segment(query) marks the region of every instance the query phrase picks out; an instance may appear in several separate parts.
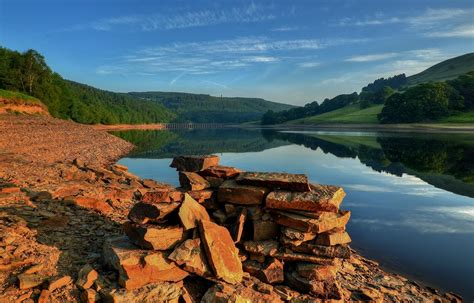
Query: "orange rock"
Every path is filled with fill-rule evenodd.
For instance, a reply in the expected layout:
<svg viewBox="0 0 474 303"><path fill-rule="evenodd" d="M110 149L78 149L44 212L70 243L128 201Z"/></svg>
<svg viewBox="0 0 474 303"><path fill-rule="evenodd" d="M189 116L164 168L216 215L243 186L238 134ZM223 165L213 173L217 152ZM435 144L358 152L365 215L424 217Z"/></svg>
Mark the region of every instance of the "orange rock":
<svg viewBox="0 0 474 303"><path fill-rule="evenodd" d="M104 214L109 214L113 210L112 208L106 201L102 200L92 197L78 196L74 196L76 197L66 197L65 200L69 200L74 202L76 205L89 209L95 210Z"/></svg>
<svg viewBox="0 0 474 303"><path fill-rule="evenodd" d="M182 188L186 190L193 190L191 191L203 190L210 187L210 183L208 181L198 174L193 172L180 172L179 175L179 181Z"/></svg>
<svg viewBox="0 0 474 303"><path fill-rule="evenodd" d="M283 264L279 260L271 257L268 261L263 264L252 260L248 260L243 263L243 269L260 280L266 283L272 284L276 283L280 283L284 281Z"/></svg>
<svg viewBox="0 0 474 303"><path fill-rule="evenodd" d="M184 200L179 210L178 214L182 224L186 230L188 230L197 227L197 222L201 220L210 220L209 214L208 214L206 209L192 198L189 194L184 194Z"/></svg>
<svg viewBox="0 0 474 303"><path fill-rule="evenodd" d="M309 280L325 281L334 280L338 271L338 267L333 265L321 265L310 263L297 263L296 268L297 273L302 277L306 278Z"/></svg>
<svg viewBox="0 0 474 303"><path fill-rule="evenodd" d="M269 285L267 285L261 282L254 287L248 286L242 284L232 285L218 283L208 289L200 301L203 303L223 303L258 302L265 303L263 302L280 303L284 302L280 298L278 294L272 292L270 287L264 287ZM251 282L247 284L254 283Z"/></svg>
<svg viewBox="0 0 474 303"><path fill-rule="evenodd" d="M176 202L151 203L147 202L138 202L133 206L128 215L128 218L135 223L140 224L161 222L160 221L164 218L169 214L176 210L180 205L180 203Z"/></svg>
<svg viewBox="0 0 474 303"><path fill-rule="evenodd" d="M345 196L344 190L340 187L328 185L317 185L311 184L311 191L307 192L294 192L277 190L269 193L266 198L265 206L270 209L291 210L299 210L313 212L325 211L330 212L338 212L340 204Z"/></svg>
<svg viewBox="0 0 474 303"><path fill-rule="evenodd" d="M191 191L187 191L188 194L194 199L198 202L201 203L205 202L205 201L213 198L214 191L209 189L204 189L206 190Z"/></svg>
<svg viewBox="0 0 474 303"><path fill-rule="evenodd" d="M267 188L244 185L239 185L233 180L227 180L219 187L218 194L218 201L224 203L229 203L245 205L253 205L262 204L263 200L265 196L268 192Z"/></svg>
<svg viewBox="0 0 474 303"><path fill-rule="evenodd" d="M199 172L200 175L206 177L222 178L225 179L234 177L241 173L242 171L236 168L227 166L223 166L217 165L219 166L214 166L206 168L206 169Z"/></svg>
<svg viewBox="0 0 474 303"><path fill-rule="evenodd" d="M144 249L161 250L166 250L171 249L180 242L186 239L186 234L182 227L178 226L165 226L146 224L139 225L131 222L124 222L123 227L125 233L132 242Z"/></svg>
<svg viewBox="0 0 474 303"><path fill-rule="evenodd" d="M230 234L226 228L218 225L210 221L202 220L199 224L200 233L210 265L217 277L231 284L240 283L243 275L242 264L239 257L238 250L235 246Z"/></svg>
<svg viewBox="0 0 474 303"><path fill-rule="evenodd" d="M88 289L92 287L93 283L97 280L98 276L97 272L91 265L87 264L86 265L82 267L78 274L78 277L76 283L77 286L82 289Z"/></svg>
<svg viewBox="0 0 474 303"><path fill-rule="evenodd" d="M66 285L72 282L72 278L69 276L62 276L64 277L57 278L50 281L49 280L48 290L52 292L53 291Z"/></svg>
<svg viewBox="0 0 474 303"><path fill-rule="evenodd" d="M290 249L294 251L323 257L334 258L341 258L346 259L350 258L351 254L350 248L346 245L326 246L314 244L312 240L311 242L305 242L297 246L291 246Z"/></svg>
<svg viewBox="0 0 474 303"><path fill-rule="evenodd" d="M339 211L339 213L325 212L321 212L317 213L318 218L311 218L297 214L290 213L288 212L276 211L271 213L274 216L275 222L281 225L289 227L305 232L310 232L321 233L336 228L344 228L349 220L350 216L350 211Z"/></svg>
<svg viewBox="0 0 474 303"><path fill-rule="evenodd" d="M346 231L338 229L334 229L332 230L318 235L315 241L316 244L328 246L333 246L339 244L347 244L351 242L351 239L349 235Z"/></svg>
<svg viewBox="0 0 474 303"><path fill-rule="evenodd" d="M81 297L81 302L86 303L93 303L97 302L100 298L99 294L93 289L86 289L82 292Z"/></svg>
<svg viewBox="0 0 474 303"><path fill-rule="evenodd" d="M141 250L130 243L126 237L117 237L107 240L104 246L104 258L107 264L118 271L119 275L119 284L128 290L138 288L150 283L163 281L176 282L183 280L188 274L167 258L167 253L159 251L153 251Z"/></svg>
<svg viewBox="0 0 474 303"><path fill-rule="evenodd" d="M256 186L264 187L276 189L305 192L310 191L310 186L306 175L302 174L277 173L275 172L243 172L236 178L236 182L240 184Z"/></svg>
<svg viewBox="0 0 474 303"><path fill-rule="evenodd" d="M184 265L184 270L204 277L208 277L212 275L208 262L207 262L204 250L201 245L201 242L199 238L194 239L189 239L185 241L175 248L175 249L167 258L173 261L179 265Z"/></svg>
<svg viewBox="0 0 474 303"><path fill-rule="evenodd" d="M180 171L193 172L197 172L205 169L212 166L217 166L219 163L219 157L216 155L207 155L203 156L179 156L174 158L170 166L171 167L176 168L176 170Z"/></svg>
<svg viewBox="0 0 474 303"><path fill-rule="evenodd" d="M239 243L241 239L243 233L245 221L246 221L247 214L247 210L246 208L242 208L237 217L235 223L233 227L233 238L235 243Z"/></svg>
<svg viewBox="0 0 474 303"><path fill-rule="evenodd" d="M172 189L166 188L165 188L157 190L149 191L144 194L142 198L142 202L152 203L173 202L181 202L183 197L183 193L180 191Z"/></svg>
<svg viewBox="0 0 474 303"><path fill-rule="evenodd" d="M343 298L341 287L336 281L323 281L309 280L306 278L299 276L296 271L290 271L285 273L285 280L289 286L297 290L305 293L309 293L320 298L335 300L340 300L341 303Z"/></svg>
<svg viewBox="0 0 474 303"><path fill-rule="evenodd" d="M45 303L49 302L50 291L46 289L43 289L41 292L39 297L37 303Z"/></svg>
<svg viewBox="0 0 474 303"><path fill-rule="evenodd" d="M266 240L264 241L246 241L243 243L244 247L245 250L250 253L263 256L272 256L274 255L278 252L279 246L278 242L273 240Z"/></svg>

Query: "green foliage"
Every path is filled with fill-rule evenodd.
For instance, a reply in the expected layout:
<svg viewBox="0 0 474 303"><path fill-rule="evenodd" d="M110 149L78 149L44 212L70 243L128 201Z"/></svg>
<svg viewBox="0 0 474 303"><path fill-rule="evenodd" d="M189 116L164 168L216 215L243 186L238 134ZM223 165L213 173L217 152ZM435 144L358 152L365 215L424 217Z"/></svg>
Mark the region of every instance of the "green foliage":
<svg viewBox="0 0 474 303"><path fill-rule="evenodd" d="M389 86L384 86L384 87L380 89L381 90L375 92L367 91L362 91L360 95L360 108L362 109L367 108L372 105L375 104L384 104L387 99L394 93L394 90Z"/></svg>
<svg viewBox="0 0 474 303"><path fill-rule="evenodd" d="M34 50L29 50L23 53L9 50L5 48L0 48L0 88L20 93L26 93L41 100L48 108L50 113L55 117L73 120L77 122L91 124L99 123L106 124L127 123L131 124L140 123L149 123L166 122L174 119L175 115L163 106L154 102L124 94L109 92L63 79L59 74L52 72L45 62L44 57Z"/></svg>
<svg viewBox="0 0 474 303"><path fill-rule="evenodd" d="M474 109L474 70L468 73L460 76L456 79L447 82L452 86L452 87L458 91L460 95L464 98L464 106L468 109Z"/></svg>
<svg viewBox="0 0 474 303"><path fill-rule="evenodd" d="M0 89L0 98L8 99L13 101L20 100L24 103L29 104L41 104L40 100L36 98L23 93L10 91L8 90Z"/></svg>
<svg viewBox="0 0 474 303"><path fill-rule="evenodd" d="M384 105L372 105L369 107L361 110L359 104L353 104L336 110L325 113L291 121L287 122L289 124L325 124L336 123L340 124L349 123L372 124L378 123L377 114L379 114L383 106Z"/></svg>
<svg viewBox="0 0 474 303"><path fill-rule="evenodd" d="M407 123L438 120L449 115L449 110L462 108L462 104L463 100L459 93L446 83L426 83L415 86L402 93L396 93L388 98L382 111L379 115L379 119L381 123Z"/></svg>
<svg viewBox="0 0 474 303"><path fill-rule="evenodd" d="M387 78L388 79L382 78L378 79L373 82L362 88L362 92L370 92L375 93L380 91L387 86L392 88L393 89L397 89L406 85L407 81L405 74L402 74L391 77Z"/></svg>
<svg viewBox="0 0 474 303"><path fill-rule="evenodd" d="M146 100L150 100L158 103L177 112L178 116L174 122L216 123L238 123L259 120L265 112L269 110L278 111L294 108L294 106L273 102L258 98L217 97L204 94L194 94L174 92L132 92L128 95Z"/></svg>

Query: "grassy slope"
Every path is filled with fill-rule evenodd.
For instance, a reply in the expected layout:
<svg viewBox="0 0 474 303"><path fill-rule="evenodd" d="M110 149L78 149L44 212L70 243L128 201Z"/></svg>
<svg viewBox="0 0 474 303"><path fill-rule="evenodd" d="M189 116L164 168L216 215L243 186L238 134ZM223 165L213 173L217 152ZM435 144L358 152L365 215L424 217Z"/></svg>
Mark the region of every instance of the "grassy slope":
<svg viewBox="0 0 474 303"><path fill-rule="evenodd" d="M14 101L19 100L17 101L21 101L22 104L38 104L42 105L41 101L38 99L34 97L18 92L11 91L2 89L0 89L0 98L8 99Z"/></svg>
<svg viewBox="0 0 474 303"><path fill-rule="evenodd" d="M288 124L307 124L330 123L356 123L371 124L378 123L377 119L377 115L382 109L383 105L377 105L361 110L358 104L355 104L336 110L319 115L304 118L291 121L288 122Z"/></svg>
<svg viewBox="0 0 474 303"><path fill-rule="evenodd" d="M456 78L458 76L474 70L474 53L469 53L464 55L449 59L439 63L417 74L411 76L407 78L409 86L415 85L420 83L429 82L444 81Z"/></svg>

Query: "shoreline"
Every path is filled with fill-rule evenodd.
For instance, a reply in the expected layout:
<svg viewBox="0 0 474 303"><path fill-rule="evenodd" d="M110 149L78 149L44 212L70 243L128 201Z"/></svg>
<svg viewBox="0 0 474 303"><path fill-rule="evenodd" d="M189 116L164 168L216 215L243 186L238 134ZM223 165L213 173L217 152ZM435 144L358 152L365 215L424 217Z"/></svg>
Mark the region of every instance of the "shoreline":
<svg viewBox="0 0 474 303"><path fill-rule="evenodd" d="M105 239L121 233L120 224L126 220L126 215L133 204L137 202L136 192L145 192L154 187L161 188L170 186L153 181L146 181L129 173L126 167L116 164L117 160L129 153L133 146L125 141L100 130L105 129L77 124L72 122L43 117L10 116L5 119L0 119L0 160L7 165L0 167L0 189L7 188L13 189L0 193L0 218L7 216L14 218L19 217L18 222L25 222L29 230L39 236L24 238L0 223L0 227L37 250L34 260L30 261L29 266L46 258L50 260L38 273L48 277L69 276L75 281L83 263L90 263L98 270L100 275L108 273L102 266L98 257ZM366 259L358 253L353 253L351 260L342 264L341 274L338 278L344 289L358 288L365 295L376 301L395 301L403 295L422 298L450 300L456 300L456 296L449 293L445 295L407 279L394 272L389 272L380 267L377 262ZM0 300L3 293L12 298L17 298L28 294L30 290L19 290L9 283L9 275L17 276L26 270L24 266L13 266L7 273L0 271ZM72 302L79 302L77 286L69 284L60 291L49 294L54 298L66 298ZM99 222L95 240L91 240L88 231L95 222ZM78 232L68 230L68 224L62 227L61 222L67 219ZM65 233L69 243L63 243L54 238ZM50 222L53 226L44 226L34 222ZM116 284L112 283L106 287L117 289ZM380 275L385 278L378 281ZM22 139L15 141L15 136Z"/></svg>

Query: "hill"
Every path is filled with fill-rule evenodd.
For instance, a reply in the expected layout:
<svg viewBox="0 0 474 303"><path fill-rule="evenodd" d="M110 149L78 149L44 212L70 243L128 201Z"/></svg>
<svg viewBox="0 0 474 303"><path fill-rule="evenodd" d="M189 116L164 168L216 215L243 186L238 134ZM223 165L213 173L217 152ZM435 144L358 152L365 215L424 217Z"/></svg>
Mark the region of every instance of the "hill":
<svg viewBox="0 0 474 303"><path fill-rule="evenodd" d="M23 114L30 114L50 116L47 107L38 99L22 93L16 92L0 89L0 114L8 113Z"/></svg>
<svg viewBox="0 0 474 303"><path fill-rule="evenodd" d="M410 86L422 83L431 82L436 82L450 80L474 70L474 53L470 53L463 55L443 61L417 74L407 77L407 85Z"/></svg>
<svg viewBox="0 0 474 303"><path fill-rule="evenodd" d="M130 92L128 95L142 99L154 101L177 113L176 122L215 123L238 123L259 120L266 111L271 110L278 112L292 108L295 106L273 102L258 98L224 97L217 97L204 94L195 94L175 92Z"/></svg>
<svg viewBox="0 0 474 303"><path fill-rule="evenodd" d="M469 53L439 63L418 74L408 77L403 74L394 76L386 79L381 77L363 88L360 94L353 93L351 99L341 98L348 95L340 95L333 98L324 100L321 105L316 102L309 103L302 107L278 113L267 112L262 119L262 124L278 124L282 123L295 124L343 123L378 123L378 114L382 112L387 100L391 100L391 106L398 107L403 96L407 96L410 110L403 113L395 113L391 121L386 123L403 123L405 119L396 119L397 115L401 117L409 118L410 122L420 122L433 121L445 123L474 123L474 88L474 53ZM436 101L447 106L445 109L437 108L440 117L436 118L423 114L423 111L430 112L429 107L435 106L435 95L439 97ZM417 107L417 116L413 114ZM424 93L421 88L425 84ZM464 105L457 104L458 100ZM423 99L430 100L424 103Z"/></svg>

